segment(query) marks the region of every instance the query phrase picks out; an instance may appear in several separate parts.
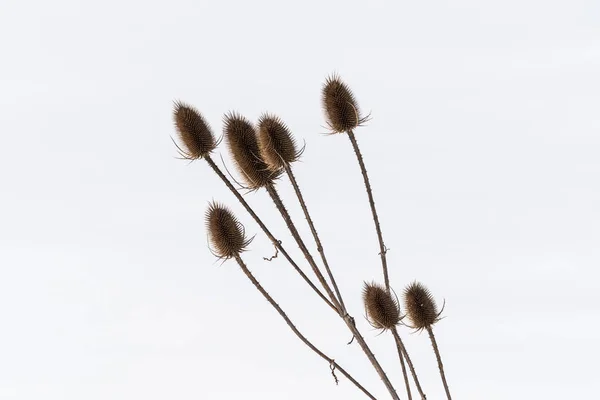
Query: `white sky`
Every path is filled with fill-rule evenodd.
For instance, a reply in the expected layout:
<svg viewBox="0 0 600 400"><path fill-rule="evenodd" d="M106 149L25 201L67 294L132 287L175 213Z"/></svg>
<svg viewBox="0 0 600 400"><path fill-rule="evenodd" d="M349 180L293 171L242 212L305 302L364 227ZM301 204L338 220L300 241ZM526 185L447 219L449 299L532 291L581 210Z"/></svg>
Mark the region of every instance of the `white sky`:
<svg viewBox="0 0 600 400"><path fill-rule="evenodd" d="M249 399L364 398L343 376L335 387L326 364L298 341L232 262L218 265L207 249L204 222L205 205L213 198L231 205L256 240L244 259L302 330L383 400L387 393L356 344L347 347L348 331L315 299L284 261L262 262L273 247L204 163L176 161L171 117L172 101L178 98L198 106L220 134L222 113L234 109L255 120L263 110L278 113L308 146L302 161L295 168L349 307L404 399L403 386L390 335L377 336L361 316L360 289L364 280L381 279L377 243L359 170L346 137L324 137L319 91L326 75L337 70L353 89L363 109L372 112L373 121L356 132L368 166L387 244L392 284L398 292L414 278L424 282L446 306L446 318L435 327L455 399L546 399L597 398L600 321L600 115L600 3L596 1L315 1L50 1L2 0L0 12L0 133L0 180L0 400ZM443 399L443 391L427 337L402 331L430 400ZM297 252L264 192L246 196L295 256ZM293 214L303 220L286 179L278 185Z"/></svg>

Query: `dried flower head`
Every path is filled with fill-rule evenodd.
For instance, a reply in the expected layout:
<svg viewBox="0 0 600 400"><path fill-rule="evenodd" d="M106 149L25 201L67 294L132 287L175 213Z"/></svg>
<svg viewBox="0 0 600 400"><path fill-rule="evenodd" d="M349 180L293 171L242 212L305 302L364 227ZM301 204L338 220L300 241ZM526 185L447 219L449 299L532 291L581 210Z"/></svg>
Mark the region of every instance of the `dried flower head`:
<svg viewBox="0 0 600 400"><path fill-rule="evenodd" d="M442 310L438 311L436 303L431 293L425 286L418 282L413 282L405 288L404 295L404 299L407 316L411 320L412 324L410 327L419 331L429 327L439 321Z"/></svg>
<svg viewBox="0 0 600 400"><path fill-rule="evenodd" d="M258 140L261 156L268 165L271 170L279 170L287 164L294 162L300 157L301 153L297 148L295 139L292 136L290 131L286 125L279 117L266 113L261 115L258 121Z"/></svg>
<svg viewBox="0 0 600 400"><path fill-rule="evenodd" d="M216 148L217 143L209 125L199 111L193 107L184 103L177 101L174 105L173 115L176 128L180 139L183 144L184 148L178 148L182 157L186 159L193 160L201 158L207 155Z"/></svg>
<svg viewBox="0 0 600 400"><path fill-rule="evenodd" d="M249 189L257 189L270 183L279 176L280 173L272 171L261 157L255 129L251 123L244 117L234 112L225 115L224 120L224 133L230 153L236 165L246 184Z"/></svg>
<svg viewBox="0 0 600 400"><path fill-rule="evenodd" d="M347 85L343 82L337 74L331 74L326 80L322 90L322 101L327 123L333 133L343 133L355 128L365 121L368 117L361 117L360 111L354 95Z"/></svg>
<svg viewBox="0 0 600 400"><path fill-rule="evenodd" d="M251 241L251 239L246 239L244 227L228 208L216 202L210 203L205 215L208 234L209 239L211 243L213 253L218 257L222 259L228 259L236 256L245 250Z"/></svg>
<svg viewBox="0 0 600 400"><path fill-rule="evenodd" d="M390 329L397 325L401 319L400 312L400 308L397 300L390 292L386 291L385 287L376 283L365 283L363 290L363 300L368 321L375 328L385 330Z"/></svg>

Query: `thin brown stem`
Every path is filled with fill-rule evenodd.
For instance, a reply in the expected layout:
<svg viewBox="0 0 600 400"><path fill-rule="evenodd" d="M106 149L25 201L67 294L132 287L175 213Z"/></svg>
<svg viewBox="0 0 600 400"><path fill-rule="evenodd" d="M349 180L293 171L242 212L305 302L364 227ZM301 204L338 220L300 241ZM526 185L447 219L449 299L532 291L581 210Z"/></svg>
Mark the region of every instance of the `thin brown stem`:
<svg viewBox="0 0 600 400"><path fill-rule="evenodd" d="M431 326L429 326L425 329L427 329L437 360L439 370L448 400L452 400L446 379L443 365L435 337Z"/></svg>
<svg viewBox="0 0 600 400"><path fill-rule="evenodd" d="M399 396L385 372L368 346L365 340L358 330L355 324L354 318L347 314L344 317L344 321L353 334L355 339L359 344L381 379L388 390L388 391L394 400L399 400Z"/></svg>
<svg viewBox="0 0 600 400"><path fill-rule="evenodd" d="M235 257L235 258L242 270L257 289L280 315L285 321L290 328L302 342L308 346L311 350L327 361L332 369L332 373L338 370L369 398L373 400L377 399L359 383L343 368L332 359L320 350L307 339L296 327L279 305L274 300L253 275L239 255Z"/></svg>
<svg viewBox="0 0 600 400"><path fill-rule="evenodd" d="M408 365L412 375L414 381L422 400L426 400L426 396L422 389L418 378L413 364L404 345L402 340L399 335L396 326L391 330L394 337L399 355L401 363L403 364L403 359L405 359ZM403 367L403 371L407 386L408 386L408 382L406 374L404 364Z"/></svg>
<svg viewBox="0 0 600 400"><path fill-rule="evenodd" d="M340 315L343 315L340 304L318 267L295 226L278 192L273 184L267 184L265 187L284 220L290 232L296 241L300 249L312 268L317 278L329 296L333 304L337 307Z"/></svg>
<svg viewBox="0 0 600 400"><path fill-rule="evenodd" d="M337 306L340 306L334 295L307 249L282 201L273 185L267 185L266 187L280 213L284 219L289 230L300 248L312 267L315 273L331 298L333 303ZM354 336L386 387L394 400L400 400L390 380L370 349L355 325L354 318L347 313L339 313Z"/></svg>
<svg viewBox="0 0 600 400"><path fill-rule="evenodd" d="M403 354L400 346L398 340L395 335L394 335L400 363L407 393L408 399L408 400L412 400L412 396L409 379L408 378L406 367Z"/></svg>
<svg viewBox="0 0 600 400"><path fill-rule="evenodd" d="M351 129L347 132L351 142L359 164L365 185L374 222L379 242L380 250L380 254L383 271L385 287L388 292L390 287L389 280L386 256L387 248L385 247L382 234L378 216L376 209L371 187L365 164L353 131Z"/></svg>
<svg viewBox="0 0 600 400"><path fill-rule="evenodd" d="M340 291L330 268L321 242L309 212L305 201L290 165L286 164L284 168L293 187L304 213L306 219L310 228L318 250L332 285L334 289L340 304L342 312L346 312L345 306Z"/></svg>
<svg viewBox="0 0 600 400"><path fill-rule="evenodd" d="M246 210L252 217L275 246L304 280L323 301L336 312L338 312L337 308L314 284L298 266L283 247L280 241L276 239L249 205L225 175L214 162L211 157L207 155L205 159L214 172L217 174Z"/></svg>

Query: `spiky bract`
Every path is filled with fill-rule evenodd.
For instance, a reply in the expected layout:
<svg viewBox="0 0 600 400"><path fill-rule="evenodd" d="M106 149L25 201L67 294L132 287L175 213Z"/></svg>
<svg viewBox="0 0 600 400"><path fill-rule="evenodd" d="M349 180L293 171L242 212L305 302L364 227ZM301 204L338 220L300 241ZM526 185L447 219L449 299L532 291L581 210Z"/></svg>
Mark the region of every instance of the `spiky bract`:
<svg viewBox="0 0 600 400"><path fill-rule="evenodd" d="M400 308L397 299L390 293L386 290L384 286L376 283L369 283L365 282L363 290L363 300L368 320L374 328L385 330L390 329L397 325L401 319L400 312Z"/></svg>
<svg viewBox="0 0 600 400"><path fill-rule="evenodd" d="M217 146L217 142L208 123L198 110L193 107L182 102L177 101L174 105L173 115L176 128L180 139L185 147L179 149L182 156L187 159L193 160L201 158L209 154Z"/></svg>
<svg viewBox="0 0 600 400"><path fill-rule="evenodd" d="M430 291L422 284L418 282L413 282L404 289L404 300L406 311L406 313L412 324L411 327L419 331L431 326L440 320L440 312L439 312L435 301Z"/></svg>
<svg viewBox="0 0 600 400"><path fill-rule="evenodd" d="M271 170L279 170L287 164L291 163L297 160L302 153L297 149L296 142L287 126L279 117L266 113L261 115L258 121L258 142L262 158L267 164Z"/></svg>
<svg viewBox="0 0 600 400"><path fill-rule="evenodd" d="M265 162L261 157L256 132L254 126L244 117L234 112L225 115L224 120L224 133L230 153L246 185L250 189L256 189L266 186L281 174L270 170Z"/></svg>
<svg viewBox="0 0 600 400"><path fill-rule="evenodd" d="M244 227L228 208L216 202L211 202L205 215L208 234L212 246L212 250L217 257L224 259L228 259L237 256L246 249L252 239L246 239Z"/></svg>
<svg viewBox="0 0 600 400"><path fill-rule="evenodd" d="M358 105L354 95L350 89L340 78L337 74L333 74L327 77L322 89L322 102L328 126L333 133L343 133L353 129L360 125L366 118L361 117Z"/></svg>

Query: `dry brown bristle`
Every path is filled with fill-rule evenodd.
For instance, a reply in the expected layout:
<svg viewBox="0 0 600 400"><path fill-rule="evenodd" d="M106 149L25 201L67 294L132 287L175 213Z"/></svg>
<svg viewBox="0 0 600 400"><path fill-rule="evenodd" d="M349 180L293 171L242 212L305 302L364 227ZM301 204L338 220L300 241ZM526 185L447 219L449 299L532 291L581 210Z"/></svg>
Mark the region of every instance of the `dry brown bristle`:
<svg viewBox="0 0 600 400"><path fill-rule="evenodd" d="M271 183L280 173L272 171L261 157L257 139L257 135L254 127L246 118L234 112L231 112L224 116L224 134L227 140L227 144L231 155L246 184L249 189L257 189Z"/></svg>
<svg viewBox="0 0 600 400"><path fill-rule="evenodd" d="M220 258L227 259L234 257L244 251L250 242L245 236L245 231L243 226L228 208L218 203L211 202L206 213L206 223L209 239L211 243L214 254Z"/></svg>
<svg viewBox="0 0 600 400"><path fill-rule="evenodd" d="M293 162L297 160L301 154L298 150L294 139L289 129L286 125L279 117L266 113L261 115L258 121L258 142L261 155L271 170L280 170L285 165Z"/></svg>
<svg viewBox="0 0 600 400"><path fill-rule="evenodd" d="M376 283L365 283L363 290L363 300L368 320L374 328L385 330L390 329L397 325L401 319L398 301L392 296L390 292L386 291L385 287Z"/></svg>
<svg viewBox="0 0 600 400"><path fill-rule="evenodd" d="M217 143L209 125L199 111L193 107L182 102L176 101L174 105L173 115L176 128L180 139L185 148L180 148L181 155L187 159L193 160L201 158L209 154L216 147Z"/></svg>
<svg viewBox="0 0 600 400"><path fill-rule="evenodd" d="M425 286L418 282L414 282L407 286L404 292L404 298L406 313L412 323L411 327L420 331L436 323L440 318L440 312L438 311L436 303L431 293Z"/></svg>
<svg viewBox="0 0 600 400"><path fill-rule="evenodd" d="M331 74L326 80L322 90L322 102L328 126L333 133L341 133L346 132L355 128L364 122L365 118L361 117L358 105L353 93L349 88L340 78L337 74Z"/></svg>

